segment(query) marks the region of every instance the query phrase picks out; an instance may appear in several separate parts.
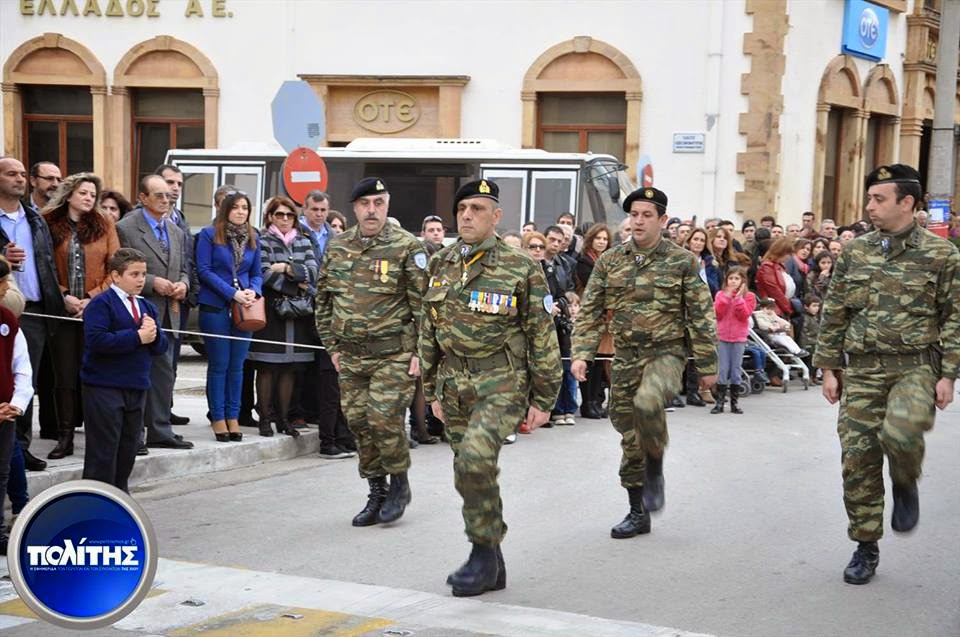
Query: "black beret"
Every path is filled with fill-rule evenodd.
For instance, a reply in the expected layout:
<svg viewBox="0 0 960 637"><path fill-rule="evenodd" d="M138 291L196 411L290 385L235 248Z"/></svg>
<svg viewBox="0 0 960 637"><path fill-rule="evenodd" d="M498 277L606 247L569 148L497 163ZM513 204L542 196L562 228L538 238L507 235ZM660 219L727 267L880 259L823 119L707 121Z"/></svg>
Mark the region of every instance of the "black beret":
<svg viewBox="0 0 960 637"><path fill-rule="evenodd" d="M742 225L742 227L741 231L751 227L756 228L757 225L755 221L751 220L746 220Z"/></svg>
<svg viewBox="0 0 960 637"><path fill-rule="evenodd" d="M357 183L352 191L350 201L351 203L362 197L373 195L388 194L388 190L384 182L380 179L376 177L368 177Z"/></svg>
<svg viewBox="0 0 960 637"><path fill-rule="evenodd" d="M645 187L634 191L624 200L623 207L624 212L630 213L631 204L635 201L648 201L654 204L658 210L658 215L665 214L668 201L667 195L658 189L651 187Z"/></svg>
<svg viewBox="0 0 960 637"><path fill-rule="evenodd" d="M482 179L463 184L457 191L454 198L453 207L454 214L456 212L459 202L467 198L480 197L487 198L499 203L499 187L494 181L487 179Z"/></svg>
<svg viewBox="0 0 960 637"><path fill-rule="evenodd" d="M912 167L904 164L893 164L878 167L865 177L865 188L868 189L875 184L892 183L912 183L920 185L921 181L920 173Z"/></svg>

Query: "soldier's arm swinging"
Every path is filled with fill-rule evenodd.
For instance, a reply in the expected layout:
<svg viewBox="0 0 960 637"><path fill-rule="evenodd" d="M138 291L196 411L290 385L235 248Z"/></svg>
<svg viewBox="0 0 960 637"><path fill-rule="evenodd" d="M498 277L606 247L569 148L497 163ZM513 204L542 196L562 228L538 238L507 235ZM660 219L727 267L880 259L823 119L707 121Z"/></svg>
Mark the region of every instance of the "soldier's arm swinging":
<svg viewBox="0 0 960 637"><path fill-rule="evenodd" d="M937 304L939 312L939 319L942 353L940 378L935 387L937 408L943 410L952 402L955 394L955 380L960 370L960 252L953 250L939 276L937 284Z"/></svg>
<svg viewBox="0 0 960 637"><path fill-rule="evenodd" d="M587 362L593 360L600 341L605 319L605 302L606 260L601 257L597 262L590 276L581 301L581 309L574 327L571 350L571 373L578 382L586 382Z"/></svg>
<svg viewBox="0 0 960 637"><path fill-rule="evenodd" d="M536 421L543 425L542 413L535 413L534 408L539 412L549 413L556 401L562 376L562 367L560 359L558 339L552 318L545 308L543 301L548 294L546 280L539 265L531 260L526 283L526 290L521 291L520 307L521 327L526 337L528 366L530 377L530 393L529 400L531 408L528 414L534 416L534 422L527 421L531 427L537 426Z"/></svg>

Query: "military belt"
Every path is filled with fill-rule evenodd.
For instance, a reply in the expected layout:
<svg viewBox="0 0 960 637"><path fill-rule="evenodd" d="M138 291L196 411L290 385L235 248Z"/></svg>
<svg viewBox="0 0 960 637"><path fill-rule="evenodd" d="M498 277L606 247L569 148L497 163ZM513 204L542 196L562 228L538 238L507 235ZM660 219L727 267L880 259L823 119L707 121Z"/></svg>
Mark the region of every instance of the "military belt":
<svg viewBox="0 0 960 637"><path fill-rule="evenodd" d="M446 366L456 371L463 371L476 372L487 371L510 367L510 362L505 351L500 351L484 357L461 357L454 355L446 354L444 359Z"/></svg>
<svg viewBox="0 0 960 637"><path fill-rule="evenodd" d="M848 353L848 366L858 368L881 367L891 369L914 367L931 363L933 359L929 350L923 350L914 352L900 353Z"/></svg>
<svg viewBox="0 0 960 637"><path fill-rule="evenodd" d="M678 356L686 357L686 348L684 339L675 339L675 340L652 343L648 345L636 346L630 347L618 345L615 346L615 357L624 360L629 360L645 356L676 353Z"/></svg>
<svg viewBox="0 0 960 637"><path fill-rule="evenodd" d="M403 347L400 335L388 337L374 340L366 341L362 343L344 342L338 343L337 347L340 351L356 355L383 355L396 353L402 351Z"/></svg>

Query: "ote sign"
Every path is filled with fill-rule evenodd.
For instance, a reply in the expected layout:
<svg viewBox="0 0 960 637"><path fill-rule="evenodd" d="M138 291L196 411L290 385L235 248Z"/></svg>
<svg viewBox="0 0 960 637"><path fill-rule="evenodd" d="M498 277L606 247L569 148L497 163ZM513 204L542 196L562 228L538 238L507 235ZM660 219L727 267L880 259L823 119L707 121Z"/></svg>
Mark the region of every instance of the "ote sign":
<svg viewBox="0 0 960 637"><path fill-rule="evenodd" d="M282 85L271 104L274 138L289 153L301 146L315 148L321 145L325 138L325 115L323 103L310 86L304 81L286 81Z"/></svg>

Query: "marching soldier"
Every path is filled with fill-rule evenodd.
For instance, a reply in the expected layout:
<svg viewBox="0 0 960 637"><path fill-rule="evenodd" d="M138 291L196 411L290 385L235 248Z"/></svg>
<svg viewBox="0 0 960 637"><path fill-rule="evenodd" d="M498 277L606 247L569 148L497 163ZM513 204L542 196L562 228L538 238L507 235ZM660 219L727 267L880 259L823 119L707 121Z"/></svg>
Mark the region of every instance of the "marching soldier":
<svg viewBox="0 0 960 637"><path fill-rule="evenodd" d="M346 422L357 439L360 476L369 480L370 490L367 504L351 523L355 526L368 526L400 519L411 497L407 474L410 464L409 451L404 429L405 408L410 404L420 370L416 347L427 259L422 243L411 234L387 221L390 195L383 181L372 176L357 183L351 197L358 225L333 238L326 249L319 278L316 314L316 329L339 374ZM386 475L391 477L388 491Z"/></svg>
<svg viewBox="0 0 960 637"><path fill-rule="evenodd" d="M455 596L470 596L504 588L506 573L500 545L506 531L498 483L498 455L503 440L524 420L534 429L547 421L557 395L562 374L557 338L550 312L553 304L540 265L502 241L494 232L502 216L496 182L481 180L463 184L454 197L460 241L437 252L430 263L419 349L423 364L424 394L432 404L434 415L443 420L454 455L454 485L462 497L466 534L473 546L468 561L447 578Z"/></svg>
<svg viewBox="0 0 960 637"><path fill-rule="evenodd" d="M692 350L702 389L711 386L715 380L717 362L715 350L715 317L708 288L699 276L695 256L660 236L666 224L667 195L655 188L642 188L628 195L622 207L629 214L631 235L627 241L605 252L597 262L588 283L573 336L571 373L580 381L586 380L586 363L593 360L608 316L616 354L613 362L610 419L621 436L622 458L619 472L622 486L628 491L630 510L622 522L611 529L612 538L627 538L650 532L649 512L659 510L664 504L663 455L668 439L664 406L673 398L686 363L688 348Z"/></svg>
<svg viewBox="0 0 960 637"><path fill-rule="evenodd" d="M884 494L882 470L884 454L888 457L894 506L890 527L901 533L914 529L919 517L918 483L924 452L924 433L933 427L936 406L942 410L953 400L955 380L960 366L960 257L956 247L915 224L914 211L922 201L920 174L910 166L897 164L877 168L866 177L867 213L876 230L847 243L838 260L823 309L823 318L813 365L824 370L823 394L830 404L840 401L838 432L840 438L844 500L849 521L848 537L859 544L843 574L849 584L868 584L879 562L878 540L882 537Z"/></svg>

